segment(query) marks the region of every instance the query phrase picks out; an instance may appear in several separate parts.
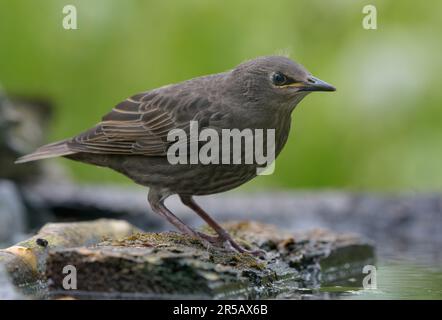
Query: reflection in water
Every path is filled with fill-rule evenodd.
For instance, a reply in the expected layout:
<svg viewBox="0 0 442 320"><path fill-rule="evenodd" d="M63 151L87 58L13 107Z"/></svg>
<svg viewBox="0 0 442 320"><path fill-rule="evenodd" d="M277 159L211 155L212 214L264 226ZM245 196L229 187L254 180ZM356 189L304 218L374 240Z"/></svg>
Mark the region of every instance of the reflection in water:
<svg viewBox="0 0 442 320"><path fill-rule="evenodd" d="M345 285L323 286L319 289L317 295L313 295L314 298L351 299L442 299L442 267L419 263L408 260L381 260L377 265L377 289L362 289L362 283L353 279L349 279Z"/></svg>
<svg viewBox="0 0 442 320"><path fill-rule="evenodd" d="M442 299L442 268L428 265L419 264L408 261L401 261L396 260L392 261L387 261L379 265L377 274L378 276L377 282L378 286L378 290L365 290L361 291L356 295L350 296L350 298L375 299Z"/></svg>
<svg viewBox="0 0 442 320"><path fill-rule="evenodd" d="M419 262L413 259L382 258L376 265L377 289L363 289L362 280L364 276L361 269L362 276L357 278L352 277L343 281L333 282L323 281L320 287L305 289L295 289L291 292L279 296L280 299L442 299L442 265L433 261Z"/></svg>

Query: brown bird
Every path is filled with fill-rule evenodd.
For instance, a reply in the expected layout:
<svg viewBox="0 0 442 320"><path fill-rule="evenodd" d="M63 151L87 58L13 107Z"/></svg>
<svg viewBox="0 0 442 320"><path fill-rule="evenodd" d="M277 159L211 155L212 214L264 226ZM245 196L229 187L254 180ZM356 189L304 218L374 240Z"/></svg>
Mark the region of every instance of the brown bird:
<svg viewBox="0 0 442 320"><path fill-rule="evenodd" d="M168 149L174 142L167 139L169 132L174 129L181 129L189 133L190 121L197 121L200 129L211 128L221 133L222 129L275 129L275 157L279 154L288 139L291 122L291 113L299 102L311 91L335 91L334 87L312 76L304 67L285 57L279 56L267 56L245 62L226 72L197 78L137 94L116 105L96 126L72 138L42 146L34 152L18 159L15 163L20 163L60 156L83 162L113 169L127 176L137 183L149 187L148 200L154 212L164 217L180 231L200 239L205 243L227 246L241 252L249 252L234 241L234 239L194 201L193 195L206 195L230 190L256 177L258 165L255 160L252 164L201 164L171 164L167 157ZM219 236L213 237L197 231L186 225L165 206L164 200L172 194L178 194L182 202L200 216ZM258 250L251 254L262 254Z"/></svg>

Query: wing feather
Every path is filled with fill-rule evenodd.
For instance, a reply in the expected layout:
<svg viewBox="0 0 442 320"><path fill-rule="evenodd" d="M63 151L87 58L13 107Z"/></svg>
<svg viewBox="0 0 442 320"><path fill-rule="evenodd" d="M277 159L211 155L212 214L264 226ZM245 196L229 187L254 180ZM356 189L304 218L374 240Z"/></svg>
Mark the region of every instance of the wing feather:
<svg viewBox="0 0 442 320"><path fill-rule="evenodd" d="M81 152L105 154L143 155L152 156L165 156L171 142L167 141L167 135L171 130L179 128L188 131L189 121L197 115L203 109L207 109L210 104L209 100L198 97L193 98L186 94L182 100L172 95L168 95L155 92L148 92L135 95L118 104L107 114L103 117L101 122L94 127L76 136L67 142L69 149L75 152ZM188 111L193 103L195 107L193 112L183 115L181 111Z"/></svg>

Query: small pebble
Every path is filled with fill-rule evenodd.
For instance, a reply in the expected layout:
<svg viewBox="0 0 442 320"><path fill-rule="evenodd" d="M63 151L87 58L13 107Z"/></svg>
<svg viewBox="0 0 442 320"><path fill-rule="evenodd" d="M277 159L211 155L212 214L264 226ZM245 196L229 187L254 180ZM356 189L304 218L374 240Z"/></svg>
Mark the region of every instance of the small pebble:
<svg viewBox="0 0 442 320"><path fill-rule="evenodd" d="M48 242L47 240L42 238L40 238L36 239L37 246L38 245L43 247L47 247L48 246Z"/></svg>

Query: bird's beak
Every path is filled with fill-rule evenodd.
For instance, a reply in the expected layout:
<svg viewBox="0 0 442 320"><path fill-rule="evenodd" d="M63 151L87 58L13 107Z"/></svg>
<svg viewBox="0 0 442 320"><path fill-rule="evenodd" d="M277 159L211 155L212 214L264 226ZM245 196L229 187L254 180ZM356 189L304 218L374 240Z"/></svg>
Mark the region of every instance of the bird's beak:
<svg viewBox="0 0 442 320"><path fill-rule="evenodd" d="M305 81L301 87L300 91L336 91L336 88L330 84L315 77L311 76L310 76L307 81L306 83Z"/></svg>

